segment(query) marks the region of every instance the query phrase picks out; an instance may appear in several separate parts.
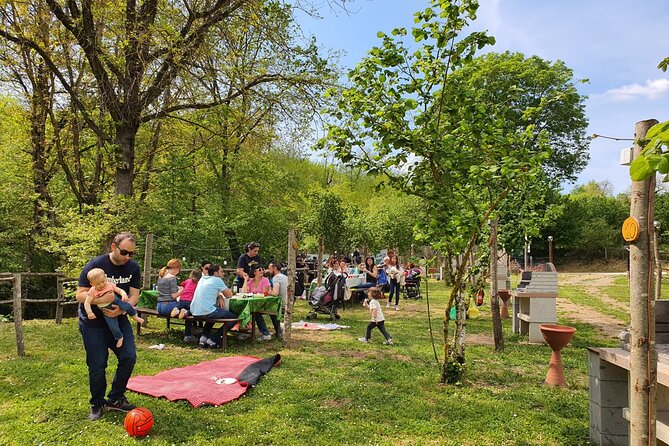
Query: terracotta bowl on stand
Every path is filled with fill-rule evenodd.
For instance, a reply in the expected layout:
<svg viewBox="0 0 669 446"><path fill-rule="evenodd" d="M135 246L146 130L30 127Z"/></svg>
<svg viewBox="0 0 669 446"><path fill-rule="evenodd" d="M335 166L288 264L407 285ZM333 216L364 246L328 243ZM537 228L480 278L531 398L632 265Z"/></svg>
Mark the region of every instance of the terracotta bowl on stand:
<svg viewBox="0 0 669 446"><path fill-rule="evenodd" d="M508 319L510 318L508 306L508 302L511 297L509 290L501 289L502 290L498 290L498 295L501 300L502 300L503 304L501 311L501 318L504 319Z"/></svg>
<svg viewBox="0 0 669 446"><path fill-rule="evenodd" d="M545 340L552 349L552 353L547 374L544 383L551 386L569 387L565 379L561 356L561 349L565 347L571 340L576 330L574 327L550 324L541 324L539 327Z"/></svg>

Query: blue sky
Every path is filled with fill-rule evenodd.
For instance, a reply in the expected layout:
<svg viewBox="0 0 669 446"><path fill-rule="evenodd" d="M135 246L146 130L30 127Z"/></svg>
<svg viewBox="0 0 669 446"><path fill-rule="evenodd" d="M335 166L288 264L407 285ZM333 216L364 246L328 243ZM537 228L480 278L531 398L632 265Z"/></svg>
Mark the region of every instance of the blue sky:
<svg viewBox="0 0 669 446"><path fill-rule="evenodd" d="M590 122L588 133L631 139L636 121L653 118L663 121L669 119L669 75L656 68L661 59L669 56L669 0L624 1L620 0L564 0L558 1L536 0L480 0L481 5L473 29L485 29L498 40L491 51L502 52L508 50L541 57L550 60L562 60L573 69L576 79L589 79L589 83L579 85L579 92L588 96L586 112ZM413 24L413 13L428 6L428 0L356 0L350 7L351 13L333 12L324 0L319 11L323 19L300 18L300 24L305 34L314 34L323 49L342 50L341 63L346 67L352 68L377 41L377 31L387 32L398 26L410 28ZM582 184L592 180L611 182L614 194L627 191L630 186L628 168L619 165L620 149L631 146L631 142L600 139L591 142L589 163L575 184ZM574 185L565 185L565 190L570 190Z"/></svg>

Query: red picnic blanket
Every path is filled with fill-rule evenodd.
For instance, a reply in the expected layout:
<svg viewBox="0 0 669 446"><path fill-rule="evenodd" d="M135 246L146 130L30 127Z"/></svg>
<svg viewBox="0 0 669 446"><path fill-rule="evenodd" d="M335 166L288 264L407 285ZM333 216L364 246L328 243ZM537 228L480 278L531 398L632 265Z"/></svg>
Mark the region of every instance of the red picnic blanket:
<svg viewBox="0 0 669 446"><path fill-rule="evenodd" d="M204 404L218 406L241 397L247 390L249 386L255 385L259 379L273 367L279 364L281 359L279 354L264 359L250 356L240 356L224 357L210 361L206 361L190 366L166 370L152 376L137 376L130 379L127 388L132 391L157 397L164 397L172 401L186 399L194 407L198 407Z"/></svg>

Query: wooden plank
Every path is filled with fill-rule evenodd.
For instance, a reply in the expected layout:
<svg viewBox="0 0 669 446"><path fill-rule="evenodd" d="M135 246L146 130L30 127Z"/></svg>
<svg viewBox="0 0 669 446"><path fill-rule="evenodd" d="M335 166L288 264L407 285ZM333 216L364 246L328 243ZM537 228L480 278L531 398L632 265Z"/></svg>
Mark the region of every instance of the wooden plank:
<svg viewBox="0 0 669 446"><path fill-rule="evenodd" d="M13 312L18 356L25 356L25 351L22 327L22 311L21 288L21 274L14 274L13 297Z"/></svg>
<svg viewBox="0 0 669 446"><path fill-rule="evenodd" d="M146 237L145 252L144 260L143 283L143 289L147 290L151 290L151 269L153 249L153 234L149 233Z"/></svg>
<svg viewBox="0 0 669 446"><path fill-rule="evenodd" d="M47 277L51 277L49 276L58 277L64 277L64 273L54 272L20 272L16 273L8 272L0 273L0 280L3 280L5 278L10 278L14 276L12 275L18 274L29 277L29 276L40 277L38 276Z"/></svg>
<svg viewBox="0 0 669 446"><path fill-rule="evenodd" d="M296 257L297 249L296 234L294 228L290 228L288 234L287 259L288 263L287 268L287 278L288 282L287 287L287 297L284 309L284 326L282 336L282 346L286 348L290 347L292 332L291 328L292 324L292 319L295 290L296 264ZM253 334L256 332L253 329Z"/></svg>
<svg viewBox="0 0 669 446"><path fill-rule="evenodd" d="M555 292L529 292L515 291L511 291L510 295L514 297L537 298L558 298L558 294Z"/></svg>
<svg viewBox="0 0 669 446"><path fill-rule="evenodd" d="M669 410L657 410L656 419L656 438L661 441L665 443L669 443ZM630 421L630 409L626 406L622 411L623 418L628 421Z"/></svg>
<svg viewBox="0 0 669 446"><path fill-rule="evenodd" d="M200 318L191 315L181 320L188 321L195 321L210 322L215 324L220 323L227 324L225 323L235 324L241 321L241 319L234 318L226 319L208 319ZM158 313L156 309L138 307L136 309L139 316L146 315L150 315L166 319L168 323L166 328L169 329L170 322L172 318L168 315L163 315ZM138 336L141 334L141 324L137 322L137 327L136 331ZM224 350L227 344L227 340L223 340L222 346Z"/></svg>
<svg viewBox="0 0 669 446"><path fill-rule="evenodd" d="M59 277L57 280L57 300L55 312L55 324L61 324L62 322L63 312L63 308L62 304L65 300L64 293L63 280Z"/></svg>
<svg viewBox="0 0 669 446"><path fill-rule="evenodd" d="M630 369L630 352L627 351L620 348L600 348L598 351L601 359L612 364L629 371ZM658 355L657 370L657 382L664 386L669 387L669 355L663 351Z"/></svg>

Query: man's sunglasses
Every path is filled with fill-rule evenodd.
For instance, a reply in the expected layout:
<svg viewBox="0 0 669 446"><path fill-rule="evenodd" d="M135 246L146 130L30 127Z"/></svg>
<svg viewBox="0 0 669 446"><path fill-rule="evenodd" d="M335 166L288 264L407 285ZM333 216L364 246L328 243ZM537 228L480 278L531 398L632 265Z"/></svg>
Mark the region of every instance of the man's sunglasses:
<svg viewBox="0 0 669 446"><path fill-rule="evenodd" d="M134 251L129 251L124 249L120 249L119 247L119 252L121 256L125 256L134 257L134 255L137 253Z"/></svg>

